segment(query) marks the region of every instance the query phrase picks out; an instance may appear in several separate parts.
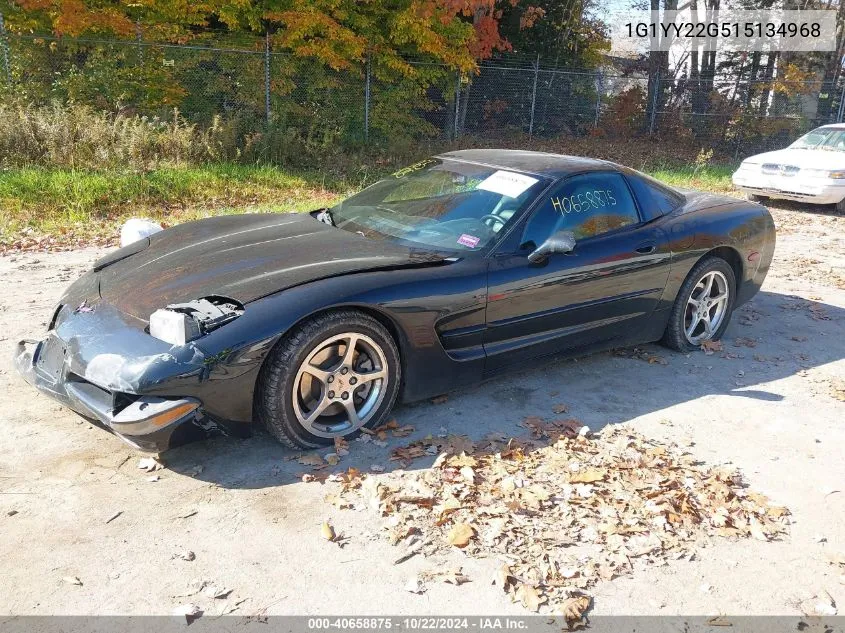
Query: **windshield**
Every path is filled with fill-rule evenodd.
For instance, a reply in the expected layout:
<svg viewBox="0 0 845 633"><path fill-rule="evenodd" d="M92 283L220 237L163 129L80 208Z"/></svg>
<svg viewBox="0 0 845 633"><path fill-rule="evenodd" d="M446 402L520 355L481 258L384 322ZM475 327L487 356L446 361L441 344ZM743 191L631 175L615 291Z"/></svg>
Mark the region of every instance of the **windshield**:
<svg viewBox="0 0 845 633"><path fill-rule="evenodd" d="M412 242L440 250L477 251L492 243L495 238L543 188L544 182L536 177L516 172L452 160L430 158L405 168L338 204L330 210L334 224L341 229L359 233L369 238Z"/></svg>
<svg viewBox="0 0 845 633"><path fill-rule="evenodd" d="M795 141L790 147L801 149L814 149L834 151L845 151L845 130L839 129L831 129L819 128L806 134Z"/></svg>

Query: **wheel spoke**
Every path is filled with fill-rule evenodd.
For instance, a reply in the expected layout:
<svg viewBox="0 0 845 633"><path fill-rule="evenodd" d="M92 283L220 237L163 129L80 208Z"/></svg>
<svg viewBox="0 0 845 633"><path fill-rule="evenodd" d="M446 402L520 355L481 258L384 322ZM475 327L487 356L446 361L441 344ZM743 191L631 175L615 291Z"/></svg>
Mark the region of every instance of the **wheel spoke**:
<svg viewBox="0 0 845 633"><path fill-rule="evenodd" d="M704 338L708 339L712 336L712 332L711 317L709 313L705 313L701 318L701 320L704 324L705 329L703 334Z"/></svg>
<svg viewBox="0 0 845 633"><path fill-rule="evenodd" d="M728 298L728 294L727 292L723 292L719 294L712 298L712 300L715 304L720 303L724 301Z"/></svg>
<svg viewBox="0 0 845 633"><path fill-rule="evenodd" d="M712 273L706 276L705 286L703 291L700 297L705 298L709 297L712 291L713 281L713 277Z"/></svg>
<svg viewBox="0 0 845 633"><path fill-rule="evenodd" d="M700 301L691 296L688 300L688 305L689 305L695 308L698 308Z"/></svg>
<svg viewBox="0 0 845 633"><path fill-rule="evenodd" d="M691 339L696 328L701 320L700 316L696 313L694 313L690 324L686 331L687 337Z"/></svg>
<svg viewBox="0 0 845 633"><path fill-rule="evenodd" d="M358 336L351 333L347 341L347 346L342 360L340 365L351 367L354 360L354 355L356 347L358 340Z"/></svg>
<svg viewBox="0 0 845 633"><path fill-rule="evenodd" d="M304 421L306 425L310 425L332 404L330 400L324 397L319 402L315 408L310 412L308 414Z"/></svg>
<svg viewBox="0 0 845 633"><path fill-rule="evenodd" d="M378 379L382 379L386 377L386 372L383 368L369 372L357 372L352 375L357 379L357 383L356 387L372 381Z"/></svg>
<svg viewBox="0 0 845 633"><path fill-rule="evenodd" d="M351 397L346 400L341 402L346 410L349 417L349 421L350 425L354 428L358 428L360 421L357 410L354 403L354 398Z"/></svg>
<svg viewBox="0 0 845 633"><path fill-rule="evenodd" d="M320 381L323 385L327 385L327 380L331 372L322 369L310 364L308 364L303 367L304 372Z"/></svg>

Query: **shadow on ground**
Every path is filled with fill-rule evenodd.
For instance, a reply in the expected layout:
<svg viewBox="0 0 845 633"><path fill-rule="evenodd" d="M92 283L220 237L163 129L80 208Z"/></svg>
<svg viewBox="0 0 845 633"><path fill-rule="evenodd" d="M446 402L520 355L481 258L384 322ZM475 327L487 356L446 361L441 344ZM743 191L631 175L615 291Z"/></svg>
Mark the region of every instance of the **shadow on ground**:
<svg viewBox="0 0 845 633"><path fill-rule="evenodd" d="M416 430L406 438L388 437L387 447L352 440L350 453L337 466L315 471L297 461L302 454L287 450L262 431L247 439L216 437L173 449L162 456L170 470L227 488L267 488L300 481L304 473L324 475L354 467L366 472L374 465L388 471L405 466L411 469L430 467L435 455L414 460L409 466L390 461L390 451L430 435L437 437L465 436L476 443L479 450L490 448L489 436L530 437L527 429L519 424L528 416L538 416L550 421L573 417L596 431L607 425L631 421L683 403L701 401L702 423L706 423L709 397L720 396L763 402L778 402L784 397L770 388L773 382L844 358L845 348L842 343L845 326L845 309L790 295L762 291L749 303L737 310L723 340L723 350L709 355L699 351L684 355L653 344L602 353L574 360L551 360L452 394L443 403L424 402L396 407L394 415L400 425L412 425ZM567 405L567 412L557 415L553 408L562 403ZM334 450L329 447L317 453L324 455ZM534 443L553 441L545 438Z"/></svg>
<svg viewBox="0 0 845 633"><path fill-rule="evenodd" d="M835 205L825 205L779 199L767 199L760 204L773 209L806 213L823 216L838 217L843 217L842 213L837 211Z"/></svg>

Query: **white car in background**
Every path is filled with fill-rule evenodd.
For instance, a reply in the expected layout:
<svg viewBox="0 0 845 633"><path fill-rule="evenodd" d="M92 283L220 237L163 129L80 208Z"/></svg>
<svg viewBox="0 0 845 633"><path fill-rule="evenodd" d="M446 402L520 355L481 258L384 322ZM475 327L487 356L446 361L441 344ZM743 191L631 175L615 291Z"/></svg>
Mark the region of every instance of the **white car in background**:
<svg viewBox="0 0 845 633"><path fill-rule="evenodd" d="M787 148L755 155L745 159L732 177L733 184L751 200L759 202L767 198L775 198L819 204L835 204L838 212L845 212L845 124L834 124L817 128L801 137Z"/></svg>

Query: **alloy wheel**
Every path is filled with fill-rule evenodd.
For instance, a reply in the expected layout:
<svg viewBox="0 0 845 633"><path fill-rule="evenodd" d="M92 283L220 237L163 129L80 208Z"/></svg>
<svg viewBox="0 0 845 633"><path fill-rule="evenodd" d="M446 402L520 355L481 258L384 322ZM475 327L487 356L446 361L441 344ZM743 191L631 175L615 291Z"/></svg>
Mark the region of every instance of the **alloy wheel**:
<svg viewBox="0 0 845 633"><path fill-rule="evenodd" d="M698 345L706 340L710 340L720 328L728 312L730 293L728 281L725 275L717 270L711 270L702 276L693 289L687 301L684 320L684 329L686 338L692 345Z"/></svg>
<svg viewBox="0 0 845 633"><path fill-rule="evenodd" d="M311 434L326 438L346 436L364 426L378 410L387 390L388 371L385 352L371 337L359 333L349 332L329 337L314 347L299 367L293 385L293 409L301 425Z"/></svg>

